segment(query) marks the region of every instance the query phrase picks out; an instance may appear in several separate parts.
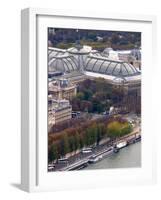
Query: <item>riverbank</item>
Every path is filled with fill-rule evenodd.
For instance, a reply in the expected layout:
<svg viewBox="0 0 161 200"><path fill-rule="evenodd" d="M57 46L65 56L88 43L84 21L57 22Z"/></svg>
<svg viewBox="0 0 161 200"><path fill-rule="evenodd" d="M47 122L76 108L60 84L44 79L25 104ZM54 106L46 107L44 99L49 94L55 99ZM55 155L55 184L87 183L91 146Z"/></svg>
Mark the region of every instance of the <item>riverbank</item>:
<svg viewBox="0 0 161 200"><path fill-rule="evenodd" d="M137 143L132 144L122 149L117 153L113 153L109 155L103 159L98 162L94 163L95 164L90 164L81 170L90 170L105 169L109 169L126 168L134 168L141 167L141 142L137 142Z"/></svg>
<svg viewBox="0 0 161 200"><path fill-rule="evenodd" d="M116 144L126 143L123 147L129 146L130 145L141 140L140 132L139 134L135 129L135 132L133 132L130 134L120 138L120 139L112 143L113 144L109 143L102 145L96 146L95 149L94 147L90 153L80 153L68 159L68 162L63 163L55 164L54 169L50 171L65 171L78 170L88 166L89 163L92 157L95 157L97 161L98 160L102 160L105 157L112 153L117 152L121 149L115 147L117 146ZM95 160L94 161L95 163Z"/></svg>

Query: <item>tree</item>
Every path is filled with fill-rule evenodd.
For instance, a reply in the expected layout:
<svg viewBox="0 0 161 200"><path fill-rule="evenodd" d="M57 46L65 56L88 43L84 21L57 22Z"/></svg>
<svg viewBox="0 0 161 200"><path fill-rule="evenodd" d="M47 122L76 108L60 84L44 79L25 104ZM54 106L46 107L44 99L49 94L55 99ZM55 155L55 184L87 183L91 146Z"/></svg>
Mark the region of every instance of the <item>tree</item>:
<svg viewBox="0 0 161 200"><path fill-rule="evenodd" d="M102 132L102 128L100 124L98 124L97 129L97 137L96 142L98 146L101 139Z"/></svg>
<svg viewBox="0 0 161 200"><path fill-rule="evenodd" d="M88 146L89 146L90 142L90 137L88 128L85 132L84 141L85 139L85 145Z"/></svg>
<svg viewBox="0 0 161 200"><path fill-rule="evenodd" d="M91 99L92 95L92 91L89 89L85 89L84 92L84 100L88 100Z"/></svg>
<svg viewBox="0 0 161 200"><path fill-rule="evenodd" d="M112 139L117 139L115 138L120 137L129 133L132 131L132 127L131 126L128 122L124 121L121 121L123 122L117 120L117 121L110 122L107 126L107 132L108 136Z"/></svg>
<svg viewBox="0 0 161 200"><path fill-rule="evenodd" d="M97 142L97 134L98 128L97 130L97 125L98 124L94 123L91 128L90 130L91 138L91 144L93 144Z"/></svg>
<svg viewBox="0 0 161 200"><path fill-rule="evenodd" d="M98 112L98 106L100 102L99 100L95 99L93 99L93 112Z"/></svg>
<svg viewBox="0 0 161 200"><path fill-rule="evenodd" d="M118 34L117 33L113 33L111 39L111 43L113 44L117 44L119 41L120 40Z"/></svg>
<svg viewBox="0 0 161 200"><path fill-rule="evenodd" d="M121 131L120 136L123 136L131 132L132 130L132 126L129 124L127 124L123 127L122 127Z"/></svg>
<svg viewBox="0 0 161 200"><path fill-rule="evenodd" d="M78 99L83 100L84 98L84 93L82 92L78 92L76 96Z"/></svg>
<svg viewBox="0 0 161 200"><path fill-rule="evenodd" d="M75 149L75 143L74 136L70 136L69 139L69 147L71 152L73 152Z"/></svg>
<svg viewBox="0 0 161 200"><path fill-rule="evenodd" d="M92 41L96 41L96 39L97 33L94 31L90 31L88 34L88 38L92 40Z"/></svg>
<svg viewBox="0 0 161 200"><path fill-rule="evenodd" d="M49 150L48 158L50 162L55 160L58 159L59 155L58 157L58 149L56 144L52 144L51 148Z"/></svg>
<svg viewBox="0 0 161 200"><path fill-rule="evenodd" d="M121 127L119 122L118 121L114 121L110 123L109 123L107 127L108 136L112 139L114 139L120 136L121 131Z"/></svg>
<svg viewBox="0 0 161 200"><path fill-rule="evenodd" d="M80 148L83 148L85 144L85 141L83 136L80 136Z"/></svg>
<svg viewBox="0 0 161 200"><path fill-rule="evenodd" d="M61 155L64 156L68 153L70 152L69 141L68 142L68 137L66 133L66 131L63 135L63 137L61 141L61 146L60 144L61 148Z"/></svg>
<svg viewBox="0 0 161 200"><path fill-rule="evenodd" d="M92 126L87 128L85 135L85 142L86 146L92 145L97 142L97 126L98 125L94 124Z"/></svg>
<svg viewBox="0 0 161 200"><path fill-rule="evenodd" d="M99 123L97 126L97 144L99 144L100 140L104 137L105 137L107 133L105 124L106 122L102 123Z"/></svg>
<svg viewBox="0 0 161 200"><path fill-rule="evenodd" d="M75 146L75 150L76 150L80 149L80 137L77 131L74 137Z"/></svg>

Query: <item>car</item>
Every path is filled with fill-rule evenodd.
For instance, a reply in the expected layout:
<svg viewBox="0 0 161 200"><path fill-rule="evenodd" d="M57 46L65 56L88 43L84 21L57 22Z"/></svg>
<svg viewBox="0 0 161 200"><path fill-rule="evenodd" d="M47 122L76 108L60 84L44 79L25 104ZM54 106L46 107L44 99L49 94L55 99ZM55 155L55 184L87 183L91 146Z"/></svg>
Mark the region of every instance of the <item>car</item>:
<svg viewBox="0 0 161 200"><path fill-rule="evenodd" d="M84 153L91 153L92 152L92 148L84 148L84 150L83 148L81 152Z"/></svg>
<svg viewBox="0 0 161 200"><path fill-rule="evenodd" d="M63 163L68 163L70 161L66 158L60 158L60 160L59 158L57 162L60 164Z"/></svg>

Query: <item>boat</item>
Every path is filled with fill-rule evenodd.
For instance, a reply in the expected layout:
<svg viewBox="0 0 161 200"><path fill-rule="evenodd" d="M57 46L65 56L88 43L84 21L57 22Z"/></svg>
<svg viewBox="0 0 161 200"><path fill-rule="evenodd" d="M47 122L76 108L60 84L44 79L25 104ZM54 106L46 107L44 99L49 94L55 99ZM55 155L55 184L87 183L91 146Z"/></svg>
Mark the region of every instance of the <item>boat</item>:
<svg viewBox="0 0 161 200"><path fill-rule="evenodd" d="M114 153L118 153L120 149L125 147L129 144L128 143L127 141L124 141L120 142L114 145L113 147L113 151Z"/></svg>
<svg viewBox="0 0 161 200"><path fill-rule="evenodd" d="M123 148L127 146L127 141L122 141L124 142L121 142L117 144L116 143L116 148L120 149Z"/></svg>

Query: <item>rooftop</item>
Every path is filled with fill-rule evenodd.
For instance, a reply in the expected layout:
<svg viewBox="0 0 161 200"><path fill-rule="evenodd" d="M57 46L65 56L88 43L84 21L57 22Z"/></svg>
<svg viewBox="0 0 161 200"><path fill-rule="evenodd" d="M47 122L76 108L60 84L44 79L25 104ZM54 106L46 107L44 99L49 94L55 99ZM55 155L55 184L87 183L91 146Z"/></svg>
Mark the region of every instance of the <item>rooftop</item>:
<svg viewBox="0 0 161 200"><path fill-rule="evenodd" d="M100 77L98 76L111 80L115 79L116 77L120 78L124 78L127 80L125 81L130 81L139 80L141 77L141 72L137 70L137 68L131 64L122 60L120 60L114 56L112 57L108 56L104 56L104 54L92 49L91 47L87 46L80 46L80 48L74 47L64 50L66 49L49 48L49 55L48 53L49 59L49 71L60 71L64 73L63 77L69 78L74 77L78 75L86 75L91 76L89 75ZM139 54L141 52L136 50L131 53ZM121 51L125 54L129 53L129 51ZM109 49L105 49L105 51L111 51L110 47ZM122 53L119 50L118 53Z"/></svg>

